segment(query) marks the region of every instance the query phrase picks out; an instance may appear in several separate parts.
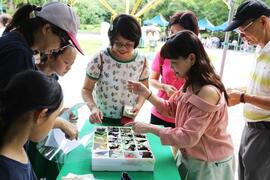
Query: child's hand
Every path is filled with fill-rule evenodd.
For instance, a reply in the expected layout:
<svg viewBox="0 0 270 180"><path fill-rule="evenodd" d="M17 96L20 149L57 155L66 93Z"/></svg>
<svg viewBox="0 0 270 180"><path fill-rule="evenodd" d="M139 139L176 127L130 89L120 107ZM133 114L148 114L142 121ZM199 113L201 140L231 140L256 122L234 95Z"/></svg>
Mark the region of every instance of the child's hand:
<svg viewBox="0 0 270 180"><path fill-rule="evenodd" d="M61 115L70 109L71 108L64 108L60 111L59 115Z"/></svg>
<svg viewBox="0 0 270 180"><path fill-rule="evenodd" d="M59 121L58 125L59 123L58 128L61 129L65 134L66 138L70 139L71 140L77 139L78 137L79 132L78 131L77 126L67 121L63 120L60 120L59 118L60 123Z"/></svg>

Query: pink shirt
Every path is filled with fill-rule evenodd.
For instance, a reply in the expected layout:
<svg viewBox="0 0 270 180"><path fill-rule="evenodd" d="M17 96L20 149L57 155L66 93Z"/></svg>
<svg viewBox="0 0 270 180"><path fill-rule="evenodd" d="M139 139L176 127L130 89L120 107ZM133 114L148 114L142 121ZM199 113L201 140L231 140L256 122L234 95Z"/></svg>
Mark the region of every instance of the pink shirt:
<svg viewBox="0 0 270 180"><path fill-rule="evenodd" d="M162 144L167 145L172 145L178 147L184 156L189 156L196 159L207 161L214 161L221 160L232 155L233 153L233 146L231 137L226 130L228 123L228 116L226 100L223 95L217 105L210 104L191 92L186 92L186 93L179 91L172 96L168 101L164 101L163 106L157 107L160 112L165 115L175 116L176 122L176 128L164 128L159 131L159 134Z"/></svg>
<svg viewBox="0 0 270 180"><path fill-rule="evenodd" d="M170 65L170 60L168 59L162 59L160 55L160 52L158 52L155 57L152 64L152 71L156 72L160 74L161 74L161 83L171 85L178 89L180 89L184 83L186 81L182 78L176 77L174 72ZM175 123L175 119L174 118L166 117L160 114L154 106L151 111L152 114L161 119L167 122L174 123ZM157 95L157 96L167 100L169 99L169 97L165 91L161 90L160 89ZM161 64L162 66L162 73L160 72L161 70ZM163 66L162 64L163 62Z"/></svg>

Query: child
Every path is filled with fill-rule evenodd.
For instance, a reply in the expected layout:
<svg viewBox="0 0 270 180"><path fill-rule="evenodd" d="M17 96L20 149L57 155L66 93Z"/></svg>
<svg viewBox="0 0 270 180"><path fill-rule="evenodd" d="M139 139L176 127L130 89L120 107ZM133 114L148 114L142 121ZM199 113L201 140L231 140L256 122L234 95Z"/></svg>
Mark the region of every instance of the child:
<svg viewBox="0 0 270 180"><path fill-rule="evenodd" d="M61 48L56 52L52 52L51 54L47 54L41 53L40 58L40 63L36 65L38 69L43 72L49 76L52 76L58 79L57 75L62 76L64 76L71 68L76 58L77 52L75 48L70 44L66 45Z"/></svg>
<svg viewBox="0 0 270 180"><path fill-rule="evenodd" d="M174 146L178 148L177 162L181 179L194 180L230 180L234 179L234 169L233 146L231 138L226 130L228 123L227 101L228 99L225 88L219 77L215 72L205 51L202 44L196 34L190 31L185 30L178 33L169 39L162 48L161 53L162 57L170 59L172 67L176 76L185 78L185 84L180 90L171 96L169 100L164 100L152 94L152 92L141 84L137 82L129 82L129 90L148 99L157 109L163 115L176 118L176 128L163 128L150 124L135 122L127 124L133 126L134 131L138 133L153 133L160 137L162 144Z"/></svg>
<svg viewBox="0 0 270 180"><path fill-rule="evenodd" d="M17 179L25 179L32 180L37 179L29 161L24 148L24 144L29 140L37 142L43 139L52 128L57 117L62 107L63 94L60 85L53 79L40 72L31 70L28 70L21 73L16 74L1 93L0 98L0 145L0 179L10 180Z"/></svg>
<svg viewBox="0 0 270 180"><path fill-rule="evenodd" d="M135 18L129 15L122 14L116 17L113 21L109 29L108 34L111 46L106 49L99 52L89 63L87 68L85 81L82 90L82 98L86 101L91 112L89 119L91 123L111 123L114 125L120 125L124 123L121 119L123 120L123 109L125 105L132 106L131 112L135 117L145 101L143 97L132 94L127 89L127 80L131 79L135 81L139 81L148 86L148 78L149 74L147 61L145 57L141 55L135 50L139 43L141 36L141 27ZM94 92L95 96L95 101L92 93Z"/></svg>
<svg viewBox="0 0 270 180"><path fill-rule="evenodd" d="M69 71L74 62L76 58L77 52L75 48L70 44L65 45L63 44L61 48L56 51L54 51L49 54L41 53L40 58L40 63L36 64L37 68L48 76L52 77L56 80L58 80L58 75L63 76ZM30 141L28 149L29 158L32 164L32 166L35 172L37 177L40 178L55 179L59 173L58 164L52 161L46 159L37 152L36 148L36 144ZM78 134L77 126L67 121L62 120L57 118L56 120L64 123L65 131L68 135L71 140L77 138ZM63 108L60 114L68 109L69 108ZM47 172L50 171L50 173Z"/></svg>

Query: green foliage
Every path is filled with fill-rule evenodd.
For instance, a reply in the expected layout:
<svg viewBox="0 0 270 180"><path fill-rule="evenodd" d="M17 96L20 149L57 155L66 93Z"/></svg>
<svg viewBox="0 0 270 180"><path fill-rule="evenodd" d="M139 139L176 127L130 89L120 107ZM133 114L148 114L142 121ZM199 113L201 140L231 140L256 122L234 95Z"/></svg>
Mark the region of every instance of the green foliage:
<svg viewBox="0 0 270 180"><path fill-rule="evenodd" d="M80 26L80 30L83 31L90 32L94 32L99 33L100 31L100 24L81 24Z"/></svg>
<svg viewBox="0 0 270 180"><path fill-rule="evenodd" d="M206 17L213 23L217 25L221 24L227 20L228 16L228 9L225 3L220 0L208 0L207 3L203 0L164 0L162 4L161 4L155 9L150 11L149 13L145 14L144 18L146 19L152 17L156 15L156 9L157 9L161 10L159 12L166 17L167 20L169 20L169 17L174 14L174 13L188 10L192 11L197 15L198 19L200 19Z"/></svg>
<svg viewBox="0 0 270 180"><path fill-rule="evenodd" d="M76 5L75 5L77 13L80 18L82 24L99 24L103 21L106 20L108 21L110 17L110 14L107 12L105 10L99 3L98 1L82 0L78 1L77 1Z"/></svg>
<svg viewBox="0 0 270 180"><path fill-rule="evenodd" d="M160 13L168 20L170 16L177 12L188 10L192 11L196 14L199 19L206 17L215 25L219 25L225 22L228 18L229 9L224 2L228 0L162 0L160 4L155 7L141 17L142 21L149 19ZM74 7L80 17L81 24L99 24L103 21L109 22L111 17L111 13L97 0L77 0ZM22 3L29 3L39 5L50 2L56 0L0 0L2 2L4 7L8 12L13 13L16 6ZM125 0L107 0L107 1L117 13L125 13ZM150 0L142 0L141 4L137 11L143 8ZM234 0L235 4L235 9L245 0ZM130 12L135 4L135 0L130 0ZM63 2L68 3L72 0L57 0ZM263 0L269 5L270 5L270 0ZM86 26L83 26L83 29L90 29ZM8 8L13 3L13 7Z"/></svg>

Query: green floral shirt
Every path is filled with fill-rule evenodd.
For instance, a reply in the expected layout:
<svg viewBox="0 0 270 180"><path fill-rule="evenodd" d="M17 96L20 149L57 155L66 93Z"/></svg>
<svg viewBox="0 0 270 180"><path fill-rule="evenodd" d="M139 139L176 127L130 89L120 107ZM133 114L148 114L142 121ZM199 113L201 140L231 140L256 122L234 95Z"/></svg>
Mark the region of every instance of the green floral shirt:
<svg viewBox="0 0 270 180"><path fill-rule="evenodd" d="M102 111L104 116L110 118L119 119L121 118L124 105L128 105L135 106L138 96L128 91L127 86L127 80L138 81L143 81L149 79L149 66L145 56L140 55L135 51L134 56L130 61L124 62L120 61L111 55L109 49L105 49L93 57L93 58L88 64L86 72L88 78L92 79L97 80L93 93L94 98L98 108Z"/></svg>

